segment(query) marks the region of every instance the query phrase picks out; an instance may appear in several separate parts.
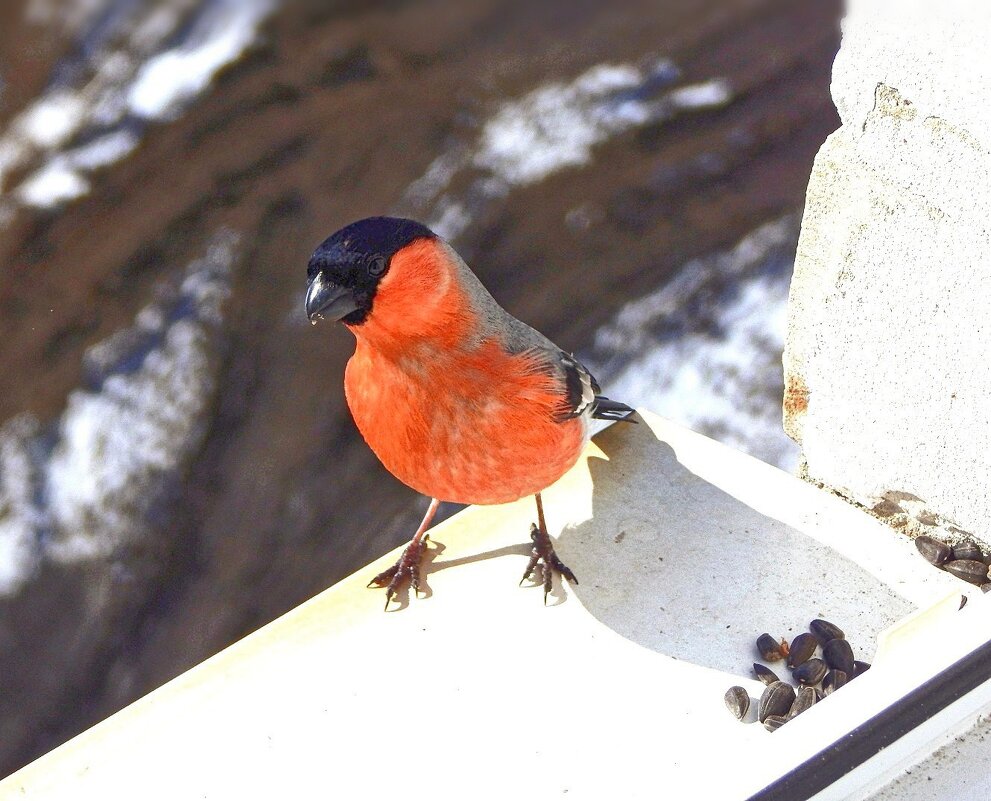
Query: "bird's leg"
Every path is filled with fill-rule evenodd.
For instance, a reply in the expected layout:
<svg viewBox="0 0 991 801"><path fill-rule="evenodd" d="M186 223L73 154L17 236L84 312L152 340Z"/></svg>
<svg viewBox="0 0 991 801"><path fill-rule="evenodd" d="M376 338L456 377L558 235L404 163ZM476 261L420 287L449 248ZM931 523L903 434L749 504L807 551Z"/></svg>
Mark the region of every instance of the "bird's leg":
<svg viewBox="0 0 991 801"><path fill-rule="evenodd" d="M574 584L579 583L574 574L556 555L545 524L541 495L536 492L535 499L537 508L538 524L531 524L531 530L530 535L533 542L533 546L530 559L520 584L529 579L539 565L541 570L545 604L552 587L552 578L554 570Z"/></svg>
<svg viewBox="0 0 991 801"><path fill-rule="evenodd" d="M424 517L412 539L395 564L372 579L367 586L386 587L386 599L385 608L387 609L400 584L405 578L409 578L411 586L415 594L419 592L420 572L420 566L427 537L426 531L436 512L441 502L437 499L432 499Z"/></svg>

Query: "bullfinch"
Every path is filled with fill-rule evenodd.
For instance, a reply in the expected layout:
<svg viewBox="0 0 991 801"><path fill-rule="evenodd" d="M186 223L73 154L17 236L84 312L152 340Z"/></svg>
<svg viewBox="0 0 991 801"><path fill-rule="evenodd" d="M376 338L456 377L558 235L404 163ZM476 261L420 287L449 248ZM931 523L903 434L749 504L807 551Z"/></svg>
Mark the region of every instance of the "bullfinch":
<svg viewBox="0 0 991 801"><path fill-rule="evenodd" d="M576 584L574 573L557 557L547 531L540 493L575 464L589 437L589 419L625 419L634 409L601 396L597 381L579 361L500 307L452 247L427 227L408 218L372 217L347 225L319 244L309 261L305 311L312 324L324 319L342 322L356 337L356 350L346 366L344 381L346 400L360 433L384 466L403 483L432 499L422 522L397 563L371 580L369 586L386 587L386 609L401 583L409 579L415 594L420 588L420 567L428 527L441 501L469 504L501 504L534 495L538 522L531 526L532 554L521 584L539 568L546 602L554 571Z"/></svg>

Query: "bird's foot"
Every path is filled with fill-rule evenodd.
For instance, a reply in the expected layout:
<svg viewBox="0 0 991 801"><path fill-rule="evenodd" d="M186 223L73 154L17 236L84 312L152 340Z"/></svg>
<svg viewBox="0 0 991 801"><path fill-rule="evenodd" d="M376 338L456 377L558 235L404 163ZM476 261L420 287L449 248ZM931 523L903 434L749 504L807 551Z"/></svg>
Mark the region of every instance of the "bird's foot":
<svg viewBox="0 0 991 801"><path fill-rule="evenodd" d="M420 587L420 568L426 545L427 536L424 536L418 540L415 539L409 543L395 564L376 576L369 582L368 587L386 587L385 609L388 609L389 604L403 581L408 579L414 594L418 594Z"/></svg>
<svg viewBox="0 0 991 801"><path fill-rule="evenodd" d="M531 538L533 545L530 559L520 584L529 579L539 566L541 572L544 591L544 601L546 605L547 597L551 590L553 573L557 572L564 578L575 584L579 583L574 574L557 556L549 536L546 531L535 524L531 524Z"/></svg>

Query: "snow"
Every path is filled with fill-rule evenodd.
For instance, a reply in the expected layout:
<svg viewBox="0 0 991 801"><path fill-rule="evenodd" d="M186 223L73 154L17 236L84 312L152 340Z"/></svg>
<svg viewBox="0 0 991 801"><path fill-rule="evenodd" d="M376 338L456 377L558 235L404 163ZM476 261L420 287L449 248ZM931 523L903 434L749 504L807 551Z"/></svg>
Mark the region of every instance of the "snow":
<svg viewBox="0 0 991 801"><path fill-rule="evenodd" d="M29 22L63 25L65 34L85 44L57 66L50 86L0 131L0 229L6 225L20 206L51 209L89 193L88 173L108 167L134 151L148 122L172 119L209 86L221 69L237 60L256 41L259 26L275 8L275 0L206 0L195 5L186 0L161 0L155 3L110 2L103 0L67 3L50 0L32 0L26 11ZM19 185L7 185L11 175L21 173L26 176Z"/></svg>
<svg viewBox="0 0 991 801"><path fill-rule="evenodd" d="M108 166L123 159L133 151L139 144L139 139L135 133L122 129L105 135L66 153L66 160L77 169L91 171Z"/></svg>
<svg viewBox="0 0 991 801"><path fill-rule="evenodd" d="M160 335L160 343L147 352L138 369L110 374L97 391L73 391L59 425L59 436L48 466L45 490L54 537L49 556L62 562L106 556L141 529L142 519L155 499L157 485L181 468L201 439L206 406L215 389L211 333L221 321L221 306L229 291L229 273L234 257L235 236L226 232L216 240L207 257L190 264L174 307L190 306L191 312L172 321L161 309L145 310L141 315L141 335Z"/></svg>
<svg viewBox="0 0 991 801"><path fill-rule="evenodd" d="M465 205L456 200L445 199L438 205L435 216L429 227L436 233L446 239L451 240L455 239L463 233L471 224L472 218Z"/></svg>
<svg viewBox="0 0 991 801"><path fill-rule="evenodd" d="M237 60L256 39L258 27L273 9L272 0L223 0L212 5L209 13L203 16L186 41L179 46L159 54L144 64L127 94L127 104L131 111L141 117L153 119L170 119L187 103L206 89L221 69Z"/></svg>
<svg viewBox="0 0 991 801"><path fill-rule="evenodd" d="M668 93L668 100L677 107L683 109L700 109L724 106L732 100L733 96L729 83L723 79L716 79L707 82L685 86L675 89Z"/></svg>
<svg viewBox="0 0 991 801"><path fill-rule="evenodd" d="M0 428L0 597L11 594L32 575L39 562L39 550L37 546L37 532L40 516L33 499L34 466L30 451L32 441L38 436L38 422L26 414L10 421Z"/></svg>
<svg viewBox="0 0 991 801"><path fill-rule="evenodd" d="M36 25L49 27L59 26L67 36L74 34L103 10L105 4L104 0L29 0L25 9L25 17L28 22Z"/></svg>
<svg viewBox="0 0 991 801"><path fill-rule="evenodd" d="M13 195L23 205L38 208L53 208L87 194L90 189L90 183L84 174L114 163L123 158L135 149L139 142L137 135L122 128L95 139L77 148L56 153L18 185ZM19 153L10 151L11 144L6 151L0 150L0 179L4 165L19 166L28 151L26 147L21 147ZM24 126L23 131L31 130L30 126ZM34 138L34 144L39 144L40 139ZM11 154L4 159L4 152Z"/></svg>
<svg viewBox="0 0 991 801"><path fill-rule="evenodd" d="M16 418L0 430L0 595L14 593L41 561L72 562L110 557L116 549L148 532L148 516L175 475L183 470L203 439L208 406L215 393L217 360L225 300L230 293L231 272L236 256L237 236L225 229L217 234L204 257L189 264L178 286L157 292L159 299L138 313L134 324L89 349L83 362L93 388L71 392L65 410L51 432L41 431L29 417Z"/></svg>
<svg viewBox="0 0 991 801"><path fill-rule="evenodd" d="M642 80L642 72L629 65L599 65L589 70L570 83L554 83L533 91L521 99L503 104L483 128L474 164L491 172L509 184L524 185L537 182L564 168L590 162L592 148L619 131L636 124L646 116L646 112L636 113L644 104L624 103L618 113L605 101L615 92L637 86Z"/></svg>
<svg viewBox="0 0 991 801"><path fill-rule="evenodd" d="M580 167L593 161L595 148L623 133L650 124L663 122L676 116L726 104L734 97L729 83L724 77L671 88L679 79L679 69L668 59L658 59L646 67L629 64L598 64L568 81L552 81L518 98L500 102L482 124L474 142L457 141L431 163L423 175L408 186L397 213L424 218L432 229L449 240L461 236L489 203L517 188L537 183L562 170ZM465 191L450 191L460 175L471 176Z"/></svg>
<svg viewBox="0 0 991 801"><path fill-rule="evenodd" d="M416 203L426 203L436 198L449 184L459 169L463 168L469 157L469 150L465 147L457 145L450 150L444 152L433 161L422 176L411 183L407 189L405 195L409 201Z"/></svg>
<svg viewBox="0 0 991 801"><path fill-rule="evenodd" d="M31 105L15 119L13 126L20 136L40 148L54 148L64 143L78 130L85 117L85 103L83 98L76 93L66 90L56 90L47 94Z"/></svg>
<svg viewBox="0 0 991 801"><path fill-rule="evenodd" d="M798 449L784 434L781 421L783 382L781 362L786 322L786 309L798 224L797 216L789 215L759 228L740 241L732 250L687 263L663 288L624 307L612 321L597 332L591 354L581 356L601 382L607 395L651 410L783 468L795 469Z"/></svg>
<svg viewBox="0 0 991 801"><path fill-rule="evenodd" d="M16 196L23 204L39 208L52 208L85 195L89 190L89 182L70 166L64 158L55 158L22 182L16 192Z"/></svg>

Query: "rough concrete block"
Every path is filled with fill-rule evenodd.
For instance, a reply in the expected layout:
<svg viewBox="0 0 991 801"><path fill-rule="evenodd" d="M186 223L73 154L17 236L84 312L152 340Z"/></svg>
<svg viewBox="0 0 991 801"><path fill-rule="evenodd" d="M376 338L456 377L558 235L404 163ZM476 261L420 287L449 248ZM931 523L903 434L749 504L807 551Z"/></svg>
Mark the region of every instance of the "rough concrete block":
<svg viewBox="0 0 991 801"><path fill-rule="evenodd" d="M852 3L834 70L832 93L844 124L823 145L813 167L789 304L789 325L785 356L785 428L802 447L806 476L886 515L925 508L930 520L991 538L991 322L991 56L991 8L982 3L950 2L939 7L884 1Z"/></svg>

